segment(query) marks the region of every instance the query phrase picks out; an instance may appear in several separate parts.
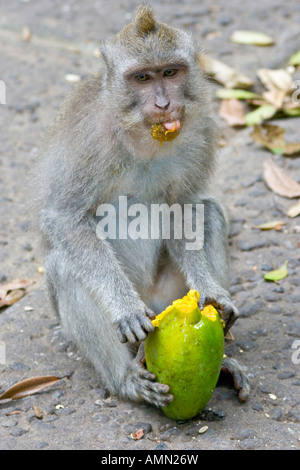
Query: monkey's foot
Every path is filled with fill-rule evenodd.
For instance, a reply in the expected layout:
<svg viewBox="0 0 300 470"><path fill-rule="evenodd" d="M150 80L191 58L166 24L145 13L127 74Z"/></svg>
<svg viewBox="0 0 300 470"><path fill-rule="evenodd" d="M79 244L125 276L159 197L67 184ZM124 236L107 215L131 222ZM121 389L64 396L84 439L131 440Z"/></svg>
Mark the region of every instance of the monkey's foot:
<svg viewBox="0 0 300 470"><path fill-rule="evenodd" d="M247 400L250 392L250 386L248 378L243 368L235 359L231 358L224 358L222 365L221 372L228 374L232 377L233 381L234 388L238 391L238 396L239 400L243 402Z"/></svg>
<svg viewBox="0 0 300 470"><path fill-rule="evenodd" d="M167 385L156 382L156 378L155 374L151 373L143 367L140 363L134 362L132 368L126 378L126 382L125 386L124 395L135 401L143 400L158 407L163 407L174 400L172 395L168 393L169 391L169 386Z"/></svg>

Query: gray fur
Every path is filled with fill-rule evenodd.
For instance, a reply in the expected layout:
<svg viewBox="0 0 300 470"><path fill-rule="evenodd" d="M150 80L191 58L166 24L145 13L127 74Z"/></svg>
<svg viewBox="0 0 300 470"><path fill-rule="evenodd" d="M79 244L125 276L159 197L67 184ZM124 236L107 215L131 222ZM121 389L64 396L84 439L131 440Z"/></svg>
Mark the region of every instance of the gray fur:
<svg viewBox="0 0 300 470"><path fill-rule="evenodd" d="M93 364L110 390L132 400L145 400L158 406L167 404L172 398L168 393L168 387L154 381L154 377L145 370L125 342L134 343L142 341L153 328L149 318L186 293L189 288L198 289L201 295L201 304L212 302L223 310L228 328L237 317L237 311L230 300L226 289L228 276L227 229L221 206L208 195L208 182L214 167L216 135L215 126L207 116L206 85L196 60L196 50L193 42L187 33L172 29L170 48L163 51L158 37L151 26L148 39L142 38L140 43L150 40L138 56L124 42L121 33L103 47L103 72L78 87L64 105L58 117L52 126L44 144L37 170L38 189L39 222L46 248L46 273L52 305L59 314L66 331ZM119 195L129 195L131 202L168 204L205 203L205 244L203 250L196 252L186 251L183 246L184 240L130 240L100 241L96 235L96 207L102 203L116 203ZM168 92L179 104L184 103L185 110L182 130L175 140L159 146L146 129L143 107L150 96L142 97L131 82L123 78L126 71L138 66L153 65L156 58L157 68L180 60L188 64L184 82L177 87L170 83ZM133 50L136 45L133 37L131 44ZM176 47L174 37L178 38Z"/></svg>

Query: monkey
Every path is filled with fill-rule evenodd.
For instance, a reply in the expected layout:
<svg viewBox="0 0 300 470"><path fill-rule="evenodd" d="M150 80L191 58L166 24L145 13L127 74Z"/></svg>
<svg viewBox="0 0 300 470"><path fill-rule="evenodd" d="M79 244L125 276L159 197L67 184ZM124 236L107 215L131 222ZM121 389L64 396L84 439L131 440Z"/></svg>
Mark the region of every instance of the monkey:
<svg viewBox="0 0 300 470"><path fill-rule="evenodd" d="M100 72L77 86L63 105L56 119L50 128L41 149L35 186L39 226L45 249L45 272L50 301L68 336L80 349L92 364L107 388L124 399L147 402L158 407L164 407L173 400L168 384L158 383L154 374L148 372L138 347L153 329L152 319L175 300L186 294L189 289L197 289L200 294L199 308L211 303L219 310L224 320L226 333L239 316L228 292L229 262L227 218L221 205L211 193L209 183L214 172L216 161L217 129L208 112L207 83L198 63L198 48L191 34L158 21L151 6L141 5L131 23L102 45ZM153 204L180 205L190 204L196 214L198 204L204 206L204 240L202 250L186 250L186 238L140 237L102 237L97 235L99 207L108 204L114 208L116 217L120 221L124 215L117 204L121 195L132 205L141 204L149 210ZM224 367L232 373L241 400L249 395L249 380L235 359L224 360ZM152 125L160 125L166 134L176 131L176 138L159 144L151 134ZM171 226L174 232L174 220L171 216Z"/></svg>

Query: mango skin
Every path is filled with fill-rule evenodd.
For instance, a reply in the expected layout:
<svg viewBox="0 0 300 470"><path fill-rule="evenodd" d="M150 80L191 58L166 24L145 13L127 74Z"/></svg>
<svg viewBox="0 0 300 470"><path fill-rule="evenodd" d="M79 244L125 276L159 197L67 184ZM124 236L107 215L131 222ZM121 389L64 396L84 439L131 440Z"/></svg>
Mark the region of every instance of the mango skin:
<svg viewBox="0 0 300 470"><path fill-rule="evenodd" d="M202 311L194 304L189 313L183 304L179 305L174 302L162 315L159 321L154 320L158 325L148 336L144 343L147 369L156 375L158 382L169 385L171 393L175 400L162 409L167 416L175 420L187 420L197 415L206 405L210 399L218 381L224 354L224 335L223 331L224 323L220 318L218 312L210 305ZM197 291L192 291L187 295L195 293L199 295Z"/></svg>

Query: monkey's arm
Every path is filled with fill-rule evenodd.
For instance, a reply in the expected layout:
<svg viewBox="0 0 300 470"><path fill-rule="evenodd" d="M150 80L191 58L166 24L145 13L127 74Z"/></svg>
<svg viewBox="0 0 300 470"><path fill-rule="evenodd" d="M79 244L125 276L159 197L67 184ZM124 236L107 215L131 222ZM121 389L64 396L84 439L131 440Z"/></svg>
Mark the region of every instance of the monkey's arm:
<svg viewBox="0 0 300 470"><path fill-rule="evenodd" d="M227 236L227 224L221 207L214 199L207 199L200 202L204 205L204 243L202 248L197 250L186 250L186 239L174 239L168 240L167 247L171 256L183 272L186 278L189 288L198 290L200 294L199 306L201 309L206 305L211 304L221 310L226 324L225 330L225 334L238 317L238 312L231 300L227 290L228 280L228 259Z"/></svg>
<svg viewBox="0 0 300 470"><path fill-rule="evenodd" d="M97 239L96 230L92 219L87 216L76 218L76 211L65 209L56 210L52 209L43 210L41 218L41 228L46 235L53 249L60 253L63 260L63 264L72 277L79 279L99 306L99 311L104 310L111 318L121 342L134 342L144 340L148 332L153 330L153 326L148 316L154 315L139 298L133 286L125 274L110 245L105 241ZM100 314L96 321L101 321Z"/></svg>

